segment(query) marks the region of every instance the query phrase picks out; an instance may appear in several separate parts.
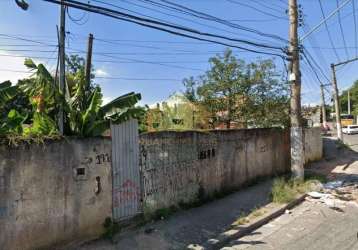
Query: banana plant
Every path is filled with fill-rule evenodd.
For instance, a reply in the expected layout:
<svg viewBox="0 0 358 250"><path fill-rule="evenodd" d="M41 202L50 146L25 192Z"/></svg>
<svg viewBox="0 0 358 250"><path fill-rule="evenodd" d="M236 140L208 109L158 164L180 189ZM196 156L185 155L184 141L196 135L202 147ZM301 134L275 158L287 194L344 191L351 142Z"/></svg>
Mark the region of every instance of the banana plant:
<svg viewBox="0 0 358 250"><path fill-rule="evenodd" d="M131 92L117 98L105 105L101 107L100 111L104 116L106 119L110 120L114 123L120 123L125 121L131 118L138 118L142 116L144 111L144 109L140 107L136 107L134 106L140 99L141 101L141 94L132 92Z"/></svg>
<svg viewBox="0 0 358 250"><path fill-rule="evenodd" d="M35 73L29 78L19 81L18 86L29 96L38 113L49 113L54 110L58 107L59 103L63 102L62 94L60 93L58 88L55 84L54 79L50 73L43 64L35 64L32 59L27 58L24 63L26 67Z"/></svg>
<svg viewBox="0 0 358 250"><path fill-rule="evenodd" d="M18 90L16 86L12 86L11 82L10 81L6 81L1 83L0 84L0 110L3 108L6 103L16 96Z"/></svg>

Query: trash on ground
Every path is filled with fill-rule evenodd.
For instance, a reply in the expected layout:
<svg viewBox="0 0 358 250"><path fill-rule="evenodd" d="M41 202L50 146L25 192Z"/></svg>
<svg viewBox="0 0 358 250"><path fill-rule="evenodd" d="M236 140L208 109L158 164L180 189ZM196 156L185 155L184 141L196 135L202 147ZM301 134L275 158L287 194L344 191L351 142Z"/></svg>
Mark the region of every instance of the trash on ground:
<svg viewBox="0 0 358 250"><path fill-rule="evenodd" d="M345 181L339 180L338 181L334 181L328 182L322 186L326 189L335 189L340 187L343 186L344 182Z"/></svg>
<svg viewBox="0 0 358 250"><path fill-rule="evenodd" d="M354 205L358 207L358 185L357 178L347 176L344 180L339 180L333 181L323 184L323 188L320 192L316 191L309 192L306 200L313 202L320 202L326 205L336 211L341 212L345 212L341 209L347 206L345 205Z"/></svg>

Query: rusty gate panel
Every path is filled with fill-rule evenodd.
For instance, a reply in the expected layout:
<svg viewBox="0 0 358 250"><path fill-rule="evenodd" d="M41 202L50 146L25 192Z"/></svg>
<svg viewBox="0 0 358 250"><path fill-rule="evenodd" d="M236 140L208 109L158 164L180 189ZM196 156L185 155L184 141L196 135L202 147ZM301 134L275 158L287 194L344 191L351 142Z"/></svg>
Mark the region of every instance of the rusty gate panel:
<svg viewBox="0 0 358 250"><path fill-rule="evenodd" d="M112 167L113 189L113 220L118 221L131 218L141 212L141 207L140 203L141 197L140 181L139 158L139 143L138 124L137 120L132 119L120 124L111 124L112 150Z"/></svg>

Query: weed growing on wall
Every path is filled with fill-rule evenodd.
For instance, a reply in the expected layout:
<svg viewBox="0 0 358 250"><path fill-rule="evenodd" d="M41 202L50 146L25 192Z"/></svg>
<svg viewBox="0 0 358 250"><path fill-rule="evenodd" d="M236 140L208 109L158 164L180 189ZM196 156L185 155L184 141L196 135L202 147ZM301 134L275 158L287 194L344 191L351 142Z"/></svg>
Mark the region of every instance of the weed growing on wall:
<svg viewBox="0 0 358 250"><path fill-rule="evenodd" d="M103 237L107 239L113 240L114 235L120 231L120 229L119 224L115 222L109 217L107 217L104 222L103 225L103 226L105 230L103 234Z"/></svg>

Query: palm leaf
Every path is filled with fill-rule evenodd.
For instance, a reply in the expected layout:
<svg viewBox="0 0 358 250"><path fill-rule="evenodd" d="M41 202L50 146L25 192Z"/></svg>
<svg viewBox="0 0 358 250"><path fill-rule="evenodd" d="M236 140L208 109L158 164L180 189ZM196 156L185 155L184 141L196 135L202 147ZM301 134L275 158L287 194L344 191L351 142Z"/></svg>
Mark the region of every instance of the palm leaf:
<svg viewBox="0 0 358 250"><path fill-rule="evenodd" d="M109 103L101 107L101 112L106 115L110 115L116 112L116 109L122 109L128 107L134 106L140 99L141 101L141 94L132 92L127 94L126 94L119 97L115 99Z"/></svg>
<svg viewBox="0 0 358 250"><path fill-rule="evenodd" d="M13 98L15 97L18 92L18 90L16 86L11 86L11 84L10 82L5 82L0 84L0 107L1 107L6 104L5 103L9 101ZM10 83L10 85L8 84Z"/></svg>
<svg viewBox="0 0 358 250"><path fill-rule="evenodd" d="M82 116L82 120L81 133L83 135L87 134L86 131L90 126L91 128L91 123L95 122L98 115L98 112L100 108L101 100L101 95L97 89L96 89L92 96L90 104L86 111Z"/></svg>
<svg viewBox="0 0 358 250"><path fill-rule="evenodd" d="M0 90L10 87L12 86L10 85L12 85L10 81L7 81L0 83Z"/></svg>
<svg viewBox="0 0 358 250"><path fill-rule="evenodd" d="M32 70L38 69L37 68L37 67L33 60L29 58L26 58L24 64L26 67Z"/></svg>

